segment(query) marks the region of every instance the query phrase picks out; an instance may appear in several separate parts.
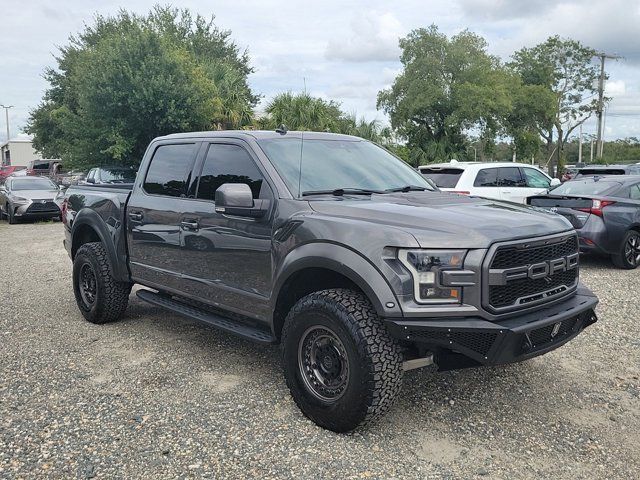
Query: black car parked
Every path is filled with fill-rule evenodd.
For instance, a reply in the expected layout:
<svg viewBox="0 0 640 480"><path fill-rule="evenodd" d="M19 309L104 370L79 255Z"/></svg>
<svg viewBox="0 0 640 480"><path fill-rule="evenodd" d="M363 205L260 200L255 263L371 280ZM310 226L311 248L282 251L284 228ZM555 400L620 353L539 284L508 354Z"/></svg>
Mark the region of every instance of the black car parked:
<svg viewBox="0 0 640 480"><path fill-rule="evenodd" d="M576 179L581 177L592 176L615 175L640 175L640 164L625 164L621 165L592 165L578 169L573 178Z"/></svg>
<svg viewBox="0 0 640 480"><path fill-rule="evenodd" d="M610 175L606 176L583 177L567 182L553 190L550 194L530 197L527 203L562 215L568 219L579 233L580 251L610 255L615 265L627 269L637 268L640 263L640 175Z"/></svg>

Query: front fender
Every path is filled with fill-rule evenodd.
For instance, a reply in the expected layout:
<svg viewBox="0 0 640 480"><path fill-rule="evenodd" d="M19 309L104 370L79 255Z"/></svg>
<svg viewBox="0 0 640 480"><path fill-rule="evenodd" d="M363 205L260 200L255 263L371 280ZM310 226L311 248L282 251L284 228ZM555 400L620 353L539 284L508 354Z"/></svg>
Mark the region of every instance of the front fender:
<svg viewBox="0 0 640 480"><path fill-rule="evenodd" d="M347 277L361 289L371 302L379 316L386 317L401 316L402 312L397 298L390 285L380 271L366 258L345 246L327 242L315 242L302 245L289 252L276 272L276 281L272 298L272 308L275 309L275 303L285 282L295 273L307 268L322 268L334 271Z"/></svg>

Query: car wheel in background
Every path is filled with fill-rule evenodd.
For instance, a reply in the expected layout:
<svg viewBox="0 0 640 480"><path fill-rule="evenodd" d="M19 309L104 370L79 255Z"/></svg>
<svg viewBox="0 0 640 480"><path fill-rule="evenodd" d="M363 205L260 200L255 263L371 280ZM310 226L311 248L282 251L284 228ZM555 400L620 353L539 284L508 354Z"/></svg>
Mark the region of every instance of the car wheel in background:
<svg viewBox="0 0 640 480"><path fill-rule="evenodd" d="M625 234L619 254L613 254L612 258L614 265L620 268L627 269L636 269L640 264L640 233L634 230L630 230Z"/></svg>
<svg viewBox="0 0 640 480"><path fill-rule="evenodd" d="M7 213L8 224L13 224L17 223L17 222L14 215L14 211L12 207L8 204L6 205Z"/></svg>
<svg viewBox="0 0 640 480"><path fill-rule="evenodd" d="M73 264L73 286L75 298L79 308L85 319L92 323L101 324L118 320L123 314L127 307L131 287L129 283L116 281L113 276L111 266L104 246L99 242L91 242L81 246L76 253Z"/></svg>
<svg viewBox="0 0 640 480"><path fill-rule="evenodd" d="M360 293L344 289L331 289L312 293L299 300L287 315L282 334L282 358L286 382L297 405L306 416L322 427L338 432L347 432L377 417L389 409L401 388L403 359L400 346L388 333L369 301Z"/></svg>

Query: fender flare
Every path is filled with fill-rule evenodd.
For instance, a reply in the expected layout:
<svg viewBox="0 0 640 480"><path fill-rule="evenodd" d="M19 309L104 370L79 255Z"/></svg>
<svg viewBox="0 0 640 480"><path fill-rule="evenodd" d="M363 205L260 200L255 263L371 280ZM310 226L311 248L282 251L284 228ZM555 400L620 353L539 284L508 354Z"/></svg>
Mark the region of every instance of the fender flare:
<svg viewBox="0 0 640 480"><path fill-rule="evenodd" d="M107 253L114 276L118 281L130 282L130 278L127 263L126 255L119 255L116 248L116 243L118 235L125 234L119 225L113 226L109 226L101 216L95 211L91 209L85 208L76 213L71 230L71 251L75 258L75 253L79 247L77 245L77 233L81 227L88 226L97 234Z"/></svg>
<svg viewBox="0 0 640 480"><path fill-rule="evenodd" d="M379 270L367 259L358 253L342 245L326 242L314 242L302 245L289 252L276 272L276 277L272 298L272 311L274 311L282 289L288 279L297 272L307 268L322 268L334 271L346 277L358 286L371 302L379 316L383 318L402 316L402 311L397 297L390 285ZM393 307L386 306L392 303Z"/></svg>

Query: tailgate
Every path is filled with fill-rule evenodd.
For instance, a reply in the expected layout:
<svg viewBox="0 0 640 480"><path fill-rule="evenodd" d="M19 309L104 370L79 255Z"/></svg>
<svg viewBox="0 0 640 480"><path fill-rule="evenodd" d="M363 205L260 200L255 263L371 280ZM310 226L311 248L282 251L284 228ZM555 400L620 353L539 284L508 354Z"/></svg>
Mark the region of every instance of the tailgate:
<svg viewBox="0 0 640 480"><path fill-rule="evenodd" d="M589 197L557 196L548 195L542 196L532 196L527 199L527 204L552 213L556 213L562 215L570 221L574 228L582 228L591 214L589 212L592 206L593 199Z"/></svg>

